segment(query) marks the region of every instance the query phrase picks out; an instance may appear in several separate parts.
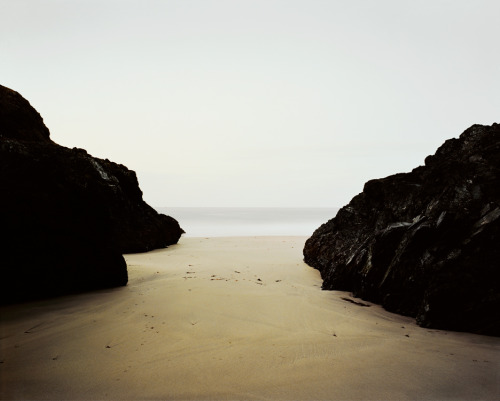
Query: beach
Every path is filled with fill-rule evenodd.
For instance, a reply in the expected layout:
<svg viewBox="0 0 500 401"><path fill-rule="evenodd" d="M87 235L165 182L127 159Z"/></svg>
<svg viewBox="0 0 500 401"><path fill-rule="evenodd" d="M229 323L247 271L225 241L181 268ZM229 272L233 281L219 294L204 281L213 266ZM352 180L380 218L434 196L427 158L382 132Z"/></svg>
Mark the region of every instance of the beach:
<svg viewBox="0 0 500 401"><path fill-rule="evenodd" d="M414 319L390 313L377 306L340 291L322 291L320 273L302 262L302 251L306 237L183 237L177 245L147 253L125 255L130 279L127 286L0 308L0 399L222 400L495 400L500 398L500 338L422 328L416 325Z"/></svg>

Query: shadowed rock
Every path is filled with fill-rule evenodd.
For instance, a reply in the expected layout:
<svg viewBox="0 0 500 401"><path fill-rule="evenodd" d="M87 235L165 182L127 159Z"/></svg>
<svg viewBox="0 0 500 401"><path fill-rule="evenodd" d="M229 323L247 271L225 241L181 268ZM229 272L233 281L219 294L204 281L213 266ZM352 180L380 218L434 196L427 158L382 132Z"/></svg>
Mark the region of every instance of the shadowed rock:
<svg viewBox="0 0 500 401"><path fill-rule="evenodd" d="M319 227L307 241L304 248L304 261L321 272L324 288L352 291L354 295L383 305L387 310L415 317L420 326L500 335L500 124L489 126L473 125L458 138L446 141L434 155L426 158L424 165L409 172L367 182L362 193L353 198L350 203L339 211L336 217Z"/></svg>
<svg viewBox="0 0 500 401"><path fill-rule="evenodd" d="M2 237L0 245L1 302L10 302L91 289L124 285L127 283L127 268L122 253L142 252L176 243L183 232L175 219L158 213L144 202L135 173L124 166L90 156L82 149L69 149L53 143L41 117L20 94L7 88L0 86L0 214Z"/></svg>
<svg viewBox="0 0 500 401"><path fill-rule="evenodd" d="M43 120L39 113L32 107L28 101L15 91L0 85L0 134L3 139L12 139L22 141L31 141L51 143L50 132L43 122Z"/></svg>

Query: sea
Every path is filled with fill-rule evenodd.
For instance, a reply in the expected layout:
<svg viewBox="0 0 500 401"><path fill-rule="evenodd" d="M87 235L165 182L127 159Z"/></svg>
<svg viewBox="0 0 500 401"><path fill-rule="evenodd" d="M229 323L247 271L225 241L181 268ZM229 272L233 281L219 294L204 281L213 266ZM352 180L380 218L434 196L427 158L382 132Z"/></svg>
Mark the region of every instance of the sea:
<svg viewBox="0 0 500 401"><path fill-rule="evenodd" d="M214 237L237 236L311 236L316 229L322 224L333 218L339 210L338 208L291 208L257 207L253 208L233 207L156 207L157 212L172 216L177 220L185 232L184 237Z"/></svg>

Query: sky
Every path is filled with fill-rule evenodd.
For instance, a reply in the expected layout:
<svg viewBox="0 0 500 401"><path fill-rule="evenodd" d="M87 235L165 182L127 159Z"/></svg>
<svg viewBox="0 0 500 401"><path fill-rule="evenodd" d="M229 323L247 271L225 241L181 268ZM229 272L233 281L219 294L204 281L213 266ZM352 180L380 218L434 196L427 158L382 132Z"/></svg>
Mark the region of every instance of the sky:
<svg viewBox="0 0 500 401"><path fill-rule="evenodd" d="M363 189L365 181L412 170L449 138L457 137L471 125L500 123L500 0L473 0L305 0L0 0L0 83L19 92L38 110L51 132L51 138L62 146L83 148L96 157L109 159L136 171L145 200L154 207L204 206L279 207L342 207Z"/></svg>

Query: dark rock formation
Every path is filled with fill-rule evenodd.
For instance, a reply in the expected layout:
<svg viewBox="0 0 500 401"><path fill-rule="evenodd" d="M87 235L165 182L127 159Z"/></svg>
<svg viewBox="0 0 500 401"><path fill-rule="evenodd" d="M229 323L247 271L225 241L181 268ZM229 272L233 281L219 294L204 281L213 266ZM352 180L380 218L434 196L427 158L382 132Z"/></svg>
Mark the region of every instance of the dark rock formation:
<svg viewBox="0 0 500 401"><path fill-rule="evenodd" d="M159 214L144 202L135 173L124 166L90 156L82 149L69 149L53 143L40 115L16 92L0 85L0 228L2 232L0 244L0 302L10 302L97 288L125 285L127 281L127 268L122 253L142 252L176 243L183 232L178 223L171 217Z"/></svg>
<svg viewBox="0 0 500 401"><path fill-rule="evenodd" d="M339 211L336 217L319 227L307 241L304 250L304 261L319 270L323 279L323 289L352 291L355 296L383 305L389 311L416 317L418 324L422 326L495 335L500 334L500 124L489 126L473 125L458 138L446 141L434 155L426 158L425 164L409 172L367 182L362 193L353 198L350 203Z"/></svg>
<svg viewBox="0 0 500 401"><path fill-rule="evenodd" d="M39 113L31 106L29 102L18 93L10 89L0 85L0 136L4 139L13 139L21 141L33 141L51 143L50 132L43 122L43 120Z"/></svg>

